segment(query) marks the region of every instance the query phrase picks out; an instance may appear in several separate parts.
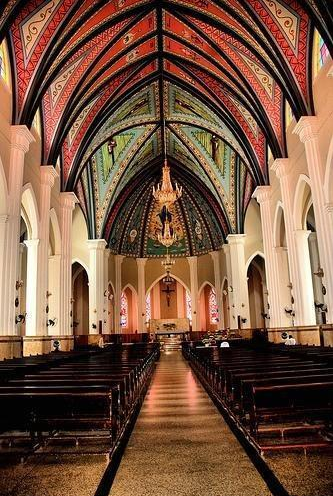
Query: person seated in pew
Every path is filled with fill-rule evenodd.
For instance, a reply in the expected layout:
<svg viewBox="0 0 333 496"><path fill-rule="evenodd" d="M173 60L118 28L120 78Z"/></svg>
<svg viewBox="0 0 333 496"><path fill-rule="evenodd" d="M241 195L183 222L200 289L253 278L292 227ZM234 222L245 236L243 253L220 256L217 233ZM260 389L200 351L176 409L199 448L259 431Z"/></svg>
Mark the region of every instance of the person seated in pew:
<svg viewBox="0 0 333 496"><path fill-rule="evenodd" d="M226 341L222 341L220 345L220 348L223 348L230 347L229 342Z"/></svg>
<svg viewBox="0 0 333 496"><path fill-rule="evenodd" d="M99 339L98 345L100 348L104 348L104 340L102 334Z"/></svg>
<svg viewBox="0 0 333 496"><path fill-rule="evenodd" d="M296 341L294 337L290 334L286 340L285 341L285 345L296 345Z"/></svg>

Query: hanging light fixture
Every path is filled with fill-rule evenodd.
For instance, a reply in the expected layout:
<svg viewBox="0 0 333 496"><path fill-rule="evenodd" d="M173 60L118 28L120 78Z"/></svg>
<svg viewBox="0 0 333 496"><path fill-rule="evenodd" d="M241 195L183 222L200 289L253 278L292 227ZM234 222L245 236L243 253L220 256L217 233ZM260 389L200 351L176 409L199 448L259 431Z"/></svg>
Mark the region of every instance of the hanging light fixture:
<svg viewBox="0 0 333 496"><path fill-rule="evenodd" d="M175 264L175 260L172 260L168 251L168 248L167 251L166 257L161 263L167 273L171 271L172 266Z"/></svg>
<svg viewBox="0 0 333 496"><path fill-rule="evenodd" d="M170 168L167 161L166 143L165 120L163 119L163 159L164 164L162 170L162 182L158 183L157 187L153 186L153 196L158 203L159 203L161 207L165 206L169 210L170 206L176 202L182 195L182 187L179 187L177 183L175 183L175 189L173 189L170 176Z"/></svg>

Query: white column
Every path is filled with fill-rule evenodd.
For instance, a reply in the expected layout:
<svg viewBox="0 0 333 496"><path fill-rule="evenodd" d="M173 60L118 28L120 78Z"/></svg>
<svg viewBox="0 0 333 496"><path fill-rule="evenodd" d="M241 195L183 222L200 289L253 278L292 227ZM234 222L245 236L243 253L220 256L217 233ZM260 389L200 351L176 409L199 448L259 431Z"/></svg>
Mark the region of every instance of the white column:
<svg viewBox="0 0 333 496"><path fill-rule="evenodd" d="M26 335L35 336L39 334L37 331L38 329L37 315L38 315L37 309L39 304L38 299L38 251L40 240L38 239L32 239L24 242L27 247L27 276L26 299Z"/></svg>
<svg viewBox="0 0 333 496"><path fill-rule="evenodd" d="M1 229L3 235L2 248L2 265L0 275L0 335L13 335L17 334L17 328L15 324L15 312L16 282L19 276L19 236L21 209L21 202L25 154L28 152L31 143L35 141L33 136L26 126L12 126L11 131L11 144L9 169L8 200L8 215L2 216Z"/></svg>
<svg viewBox="0 0 333 496"><path fill-rule="evenodd" d="M138 332L145 332L146 330L145 322L146 310L145 282L145 266L148 258L137 258L138 276Z"/></svg>
<svg viewBox="0 0 333 496"><path fill-rule="evenodd" d="M316 223L316 229L321 263L324 272L323 281L323 285L327 288L325 299L328 309L327 317L329 323L333 323L333 266L332 262L333 258L333 233L329 216L326 208L324 190L323 186L325 173L320 153L318 137L318 117L310 116L312 117L302 117L294 129L293 133L298 135L305 148L308 170L311 182L311 192Z"/></svg>
<svg viewBox="0 0 333 496"><path fill-rule="evenodd" d="M290 326L290 319L284 310L286 308L291 306L291 291L289 287L290 283L290 279L288 261L288 251L286 247L282 246L282 247L274 247L277 259L277 263L279 270L279 280L280 302L282 312L281 319L281 326L286 327Z"/></svg>
<svg viewBox="0 0 333 496"><path fill-rule="evenodd" d="M68 335L72 334L70 313L71 309L72 287L72 215L75 205L78 201L74 193L70 192L60 192L61 228L61 248L60 271L60 297L59 320L59 335Z"/></svg>
<svg viewBox="0 0 333 496"><path fill-rule="evenodd" d="M214 267L214 271L215 287L219 318L218 329L222 329L223 325L223 309L222 294L221 281L220 258L220 254L218 251L214 251L210 253L210 254L212 258Z"/></svg>
<svg viewBox="0 0 333 496"><path fill-rule="evenodd" d="M160 286L158 282L151 290L153 302L152 313L152 318L155 319L160 319L161 317L161 310L160 291Z"/></svg>
<svg viewBox="0 0 333 496"><path fill-rule="evenodd" d="M265 255L265 262L266 278L268 294L268 300L270 308L269 312L270 318L266 323L270 327L282 327L285 323L285 315L284 308L280 300L280 281L281 267L279 267L277 254L274 246L273 235L273 221L271 213L271 201L272 186L258 186L252 196L256 198L260 206L261 221L262 227L264 253Z"/></svg>
<svg viewBox="0 0 333 496"><path fill-rule="evenodd" d="M304 275L304 267L301 268L299 257L304 258L296 246L295 237L295 228L293 214L293 198L294 192L290 189L288 176L290 171L290 163L289 159L276 159L273 163L271 168L276 174L280 181L280 185L283 205L288 253L289 271L292 285L292 293L294 298L295 320L294 318L295 325L312 325L316 322L313 301L307 288L304 281L309 279L309 275Z"/></svg>
<svg viewBox="0 0 333 496"><path fill-rule="evenodd" d="M229 247L231 275L232 280L230 284L233 287L232 296L233 318L230 323L231 328L237 328L237 321L239 315L242 319L246 319L246 322L242 324L242 327L250 327L250 318L249 305L248 288L246 267L244 247L246 235L242 234L235 234L231 235L228 235L227 239Z"/></svg>
<svg viewBox="0 0 333 496"><path fill-rule="evenodd" d="M186 318L185 309L185 294L184 287L177 281L176 280L176 284L177 304L177 318Z"/></svg>
<svg viewBox="0 0 333 496"><path fill-rule="evenodd" d="M105 248L107 244L104 239L96 239L92 240L88 240L89 258L90 258L89 269L89 334L99 334L99 323L101 320L103 326L104 315L103 311L104 307L104 295L105 291L104 282L104 270Z"/></svg>
<svg viewBox="0 0 333 496"><path fill-rule="evenodd" d="M122 283L121 270L122 262L125 257L121 255L115 255L115 291L114 312L115 316L114 317L115 333L121 333L122 331L120 322L121 300Z"/></svg>
<svg viewBox="0 0 333 496"><path fill-rule="evenodd" d="M112 326L111 321L111 317L108 313L109 305L109 299L108 299L110 296L108 292L109 273L108 266L109 268L109 263L110 249L105 249L104 252L104 301L103 306L103 333L108 335L111 331Z"/></svg>
<svg viewBox="0 0 333 496"><path fill-rule="evenodd" d="M229 314L229 324L230 328L238 327L237 326L237 320L236 323L234 322L236 318L233 311L234 310L233 303L233 292L228 290L230 289L228 288L232 288L232 276L231 272L230 253L230 247L228 244L224 244L222 248L225 255L226 261L227 277L228 285L227 289L228 293L228 305L229 309L227 310Z"/></svg>
<svg viewBox="0 0 333 496"><path fill-rule="evenodd" d="M192 331L196 332L200 330L199 327L199 311L198 313L199 306L198 283L198 261L197 256L187 257L190 269L190 277L191 293L192 315Z"/></svg>
<svg viewBox="0 0 333 496"><path fill-rule="evenodd" d="M303 291L302 290L303 304L303 315L304 321L308 323L308 325L312 325L316 323L313 288L312 274L310 257L308 239L311 231L305 230L297 230L294 232L295 240L295 244L298 256L299 270L299 274L301 274Z"/></svg>
<svg viewBox="0 0 333 496"><path fill-rule="evenodd" d="M322 278L317 276L315 274L320 266L320 261L318 249L317 234L316 232L311 232L308 239L309 243L309 249L311 265L312 273L313 290L314 296L314 301L318 303L324 303L324 296L322 293ZM317 309L316 312L318 316L320 313Z"/></svg>
<svg viewBox="0 0 333 496"><path fill-rule="evenodd" d="M49 238L51 190L54 184L55 180L59 175L53 166L41 166L41 173L40 207L39 239L38 252L37 281L37 308L36 306L37 315L35 320L36 324L35 335L47 335L47 329L46 322L47 320L46 307L48 303L47 293L48 289L48 260Z"/></svg>
<svg viewBox="0 0 333 496"><path fill-rule="evenodd" d="M49 268L48 289L51 294L48 299L49 311L48 315L51 320L56 319L56 326L48 328L48 334L53 335L59 333L60 311L61 277L61 254L56 254L49 257Z"/></svg>

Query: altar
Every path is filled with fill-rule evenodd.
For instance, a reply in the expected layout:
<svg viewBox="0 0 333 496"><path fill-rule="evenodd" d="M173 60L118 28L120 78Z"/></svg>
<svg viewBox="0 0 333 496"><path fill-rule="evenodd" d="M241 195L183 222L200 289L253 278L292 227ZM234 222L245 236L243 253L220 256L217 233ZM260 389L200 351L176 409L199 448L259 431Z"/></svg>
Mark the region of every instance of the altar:
<svg viewBox="0 0 333 496"><path fill-rule="evenodd" d="M190 324L188 318L181 318L177 319L150 319L150 332L155 334L186 333L190 331Z"/></svg>

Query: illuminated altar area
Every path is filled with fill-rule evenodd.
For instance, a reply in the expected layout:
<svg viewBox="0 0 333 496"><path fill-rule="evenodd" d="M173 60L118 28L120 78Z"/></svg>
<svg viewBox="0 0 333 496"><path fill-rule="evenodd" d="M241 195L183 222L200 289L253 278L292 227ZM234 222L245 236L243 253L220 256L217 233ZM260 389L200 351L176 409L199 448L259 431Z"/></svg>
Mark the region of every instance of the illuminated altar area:
<svg viewBox="0 0 333 496"><path fill-rule="evenodd" d="M165 334L176 333L185 332L183 333L189 332L190 328L190 323L188 318L178 318L174 319L150 319L150 332L152 333Z"/></svg>

